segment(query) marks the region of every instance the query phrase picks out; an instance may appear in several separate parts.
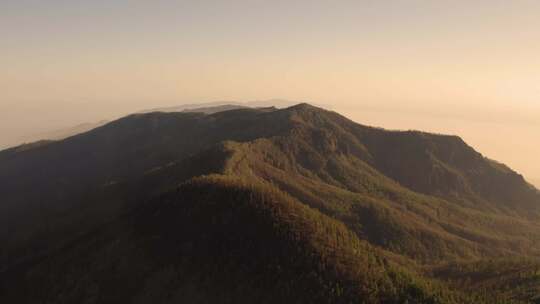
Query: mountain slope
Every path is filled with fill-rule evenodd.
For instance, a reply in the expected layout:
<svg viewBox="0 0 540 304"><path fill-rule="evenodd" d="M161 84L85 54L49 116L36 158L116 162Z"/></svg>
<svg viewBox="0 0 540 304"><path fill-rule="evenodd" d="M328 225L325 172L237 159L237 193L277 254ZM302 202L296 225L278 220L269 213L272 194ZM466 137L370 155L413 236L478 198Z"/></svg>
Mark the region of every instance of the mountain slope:
<svg viewBox="0 0 540 304"><path fill-rule="evenodd" d="M365 303L401 303L408 300L426 303L458 303L468 297L441 289L439 285L427 282L399 269L380 252L358 239L340 223L325 216L280 192L263 185L250 185L243 181L221 176L210 176L189 181L176 190L162 195L119 220L61 249L59 254L43 259L29 271L23 266L11 271L16 275L26 275L24 286L7 282L7 299L21 303L47 300L56 303L85 301L89 303L116 303L128 300L133 303L160 302L217 303L251 303L258 301L265 303L285 302L290 303L318 303L322 302L347 303L361 299ZM120 282L112 288L111 279ZM71 283L73 278L81 278Z"/></svg>
<svg viewBox="0 0 540 304"><path fill-rule="evenodd" d="M374 243L400 254L404 254L423 261L436 261L440 259L509 255L538 254L539 225L537 221L526 219L537 211L538 198L526 186L513 191L523 190L522 195L529 199L521 204L514 204L512 200L502 207L500 202L487 202L469 190L458 193L466 199L470 194L472 199L453 200L443 195L436 197L415 193L383 175L372 167L372 147L364 144L355 137L341 128L342 124L334 128L331 124L335 121L324 121L314 126L311 121L327 119L327 116L320 116L307 121L298 116L298 109L301 115L335 115L302 105L287 112L297 124L289 134L271 139L263 139L234 146L236 163L229 169L230 173L271 182L311 206L346 223L360 235ZM489 166L491 161L479 157L477 166ZM528 217L510 216L524 212ZM440 136L443 141L447 138Z"/></svg>
<svg viewBox="0 0 540 304"><path fill-rule="evenodd" d="M298 293L298 302L332 300L338 290L344 302L360 298L370 303L402 303L404 298L423 303L459 303L481 301L461 298L460 287L451 286L452 291L432 280L430 272L423 273L424 267L455 260L472 260L504 256L513 257L538 256L540 251L540 195L525 182L521 176L504 166L485 158L456 137L413 132L394 132L359 125L335 113L303 104L285 109L240 109L212 114L196 113L153 113L132 115L89 132L64 140L20 150L0 151L0 239L4 245L0 252L0 278L12 299L27 286L45 285L43 274L50 272L59 283L45 288L42 294L28 291L28 302L42 297L58 301L63 294L67 303L77 302L77 297L94 293L96 301L135 301L133 291L148 283L148 277L165 276L166 285L158 287L159 293L181 293L180 300L219 302L219 295L230 296L231 301L266 299L273 292L291 300L294 290L320 290L317 294ZM262 267L270 261L263 251L284 256L297 256L298 263L279 262L284 284L297 287L289 289L270 281L275 272ZM256 291L248 299L232 286L215 287L226 278L225 272L233 273L245 288ZM319 282L293 283L323 261L330 266L318 272ZM132 271L114 268L118 257L128 253L127 264L143 264L147 268ZM198 258L186 256L182 248L202 238L207 241L200 243ZM224 256L204 255L201 249L217 242L226 247L214 248ZM187 200L194 209L178 210L163 202ZM257 243L253 251L230 239L231 234ZM103 269L80 277L83 265L102 265ZM222 197L229 211L220 211L207 203ZM269 225L258 226L259 211L271 214ZM106 273L114 273L129 282L118 285L106 278ZM223 176L195 180L179 188L178 184L212 172ZM290 246L291 236L304 245L299 252ZM182 280L171 274L184 272L198 279ZM188 215L195 211L200 212L199 222L192 222ZM258 262L235 258L251 253ZM205 298L200 292L206 288L217 298ZM202 269L183 268L182 259ZM287 208L284 216L273 213L274 208ZM161 257L168 245L175 255ZM236 220L235 224L222 226L224 218ZM160 272L163 265L172 265L173 271ZM254 199L269 194L271 201ZM215 281L199 279L216 274ZM15 280L7 279L17 273L23 276ZM350 252L362 252L359 256L349 257ZM365 272L367 265L379 270ZM217 265L235 265L224 270ZM275 246L262 242L273 239ZM404 269L405 277L395 275ZM279 227L286 227L285 237ZM252 215L242 218L243 211ZM213 226L215 217L220 225ZM209 235L201 236L208 229Z"/></svg>
<svg viewBox="0 0 540 304"><path fill-rule="evenodd" d="M96 220L115 215L122 206L127 203L125 195L116 193L118 187L111 187L120 182L139 178L156 169L182 160L226 139L244 141L260 136L270 136L280 132L280 128L270 128L270 122L259 119L260 111L247 109L231 112L226 115L217 114L210 116L199 113L156 113L133 115L111 123L87 133L72 137L65 140L25 151L8 150L0 153L0 189L3 199L0 209L0 221L3 226L0 230L0 236L4 242L12 245L3 247L1 251L8 251L15 246L26 248L25 242L44 238L43 233L65 230L64 225L72 224L76 226L81 225L80 220L88 220L90 226ZM245 129L245 124L252 124L252 129ZM94 204L98 200L104 200L102 204ZM61 224L58 218L67 218ZM2 252L1 257L9 253Z"/></svg>

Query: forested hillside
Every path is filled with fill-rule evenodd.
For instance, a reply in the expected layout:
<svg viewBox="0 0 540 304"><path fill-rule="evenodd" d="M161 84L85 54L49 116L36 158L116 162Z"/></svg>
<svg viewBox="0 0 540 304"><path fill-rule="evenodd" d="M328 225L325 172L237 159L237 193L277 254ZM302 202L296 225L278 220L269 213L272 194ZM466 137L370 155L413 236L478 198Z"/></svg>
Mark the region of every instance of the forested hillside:
<svg viewBox="0 0 540 304"><path fill-rule="evenodd" d="M458 137L411 131L392 131L359 125L336 113L304 104L284 109L238 109L216 113L153 113L135 114L65 140L25 146L0 152L0 266L0 299L9 303L254 303L535 303L539 297L538 261L540 257L540 194L523 177L504 165L484 157Z"/></svg>

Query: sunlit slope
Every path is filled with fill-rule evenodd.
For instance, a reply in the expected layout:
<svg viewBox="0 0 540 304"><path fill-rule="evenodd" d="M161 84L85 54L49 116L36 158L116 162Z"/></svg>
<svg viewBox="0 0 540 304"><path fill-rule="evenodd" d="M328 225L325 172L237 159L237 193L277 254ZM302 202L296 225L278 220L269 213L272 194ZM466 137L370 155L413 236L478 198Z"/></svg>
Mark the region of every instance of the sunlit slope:
<svg viewBox="0 0 540 304"><path fill-rule="evenodd" d="M0 152L0 241L0 281L4 292L12 302L21 291L28 295L27 301L77 302L86 297L101 303L144 301L155 294L165 302L176 299L193 302L245 302L262 301L271 295L300 302L349 302L360 298L369 303L402 303L405 298L422 303L478 303L478 293L466 300L462 294L470 292L458 284L446 284L444 275L434 275L431 269L456 261L465 262L504 257L511 259L532 258L540 255L540 195L519 174L473 150L458 137L414 132L396 132L359 125L338 114L304 104L285 109L240 109L211 114L197 113L152 113L132 115L63 141L41 143ZM503 287L498 286L487 303L506 298ZM530 300L524 293L512 298L522 301Z"/></svg>

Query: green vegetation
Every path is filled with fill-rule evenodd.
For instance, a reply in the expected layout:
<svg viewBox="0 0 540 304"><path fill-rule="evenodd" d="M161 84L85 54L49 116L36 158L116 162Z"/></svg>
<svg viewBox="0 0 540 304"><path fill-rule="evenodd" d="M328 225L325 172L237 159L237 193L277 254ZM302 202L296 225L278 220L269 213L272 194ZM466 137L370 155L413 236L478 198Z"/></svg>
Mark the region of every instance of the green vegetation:
<svg viewBox="0 0 540 304"><path fill-rule="evenodd" d="M540 254L540 194L509 168L483 157L457 137L414 132L394 132L358 125L337 114L304 104L286 109L240 109L207 115L200 113L153 113L133 115L63 141L0 152L0 239L4 245L0 250L0 301L11 303L149 303L500 303L538 303L540 283L537 258Z"/></svg>
<svg viewBox="0 0 540 304"><path fill-rule="evenodd" d="M462 262L455 262L435 267L431 270L433 276L440 278L446 281L448 285L461 290L479 292L485 294L492 294L495 292L502 298L509 300L518 300L526 302L540 303L540 260L527 258L513 258L511 259L486 259L474 261Z"/></svg>

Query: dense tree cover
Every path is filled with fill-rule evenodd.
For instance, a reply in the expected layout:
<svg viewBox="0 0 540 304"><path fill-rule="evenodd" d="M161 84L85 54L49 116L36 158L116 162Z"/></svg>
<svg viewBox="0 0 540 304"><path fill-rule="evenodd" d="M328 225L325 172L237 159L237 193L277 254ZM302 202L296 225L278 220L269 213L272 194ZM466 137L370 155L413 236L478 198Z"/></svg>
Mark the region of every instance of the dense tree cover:
<svg viewBox="0 0 540 304"><path fill-rule="evenodd" d="M116 303L128 300L137 303L157 302L204 303L277 303L446 303L481 302L486 300L479 296L469 296L446 288L441 284L421 278L390 261L384 252L359 239L341 223L322 214L269 185L254 185L241 180L215 175L191 180L176 189L147 202L118 220L80 238L30 266L24 264L10 270L11 280L4 282L5 300L21 303L47 302L60 303Z"/></svg>
<svg viewBox="0 0 540 304"><path fill-rule="evenodd" d="M534 208L524 209L523 205L540 205L539 195L534 196L525 183L514 192L524 191L520 197L531 197L516 206L511 200L503 207L497 202L488 202L478 194L470 192L455 192L461 199L453 199L444 195L430 195L414 192L379 172L370 163L369 150L353 135L345 130L342 125L332 126L332 115L303 106L290 113L296 124L289 134L242 143L230 143L227 147L232 155L225 171L232 175L247 176L272 183L309 205L345 223L362 238L399 254L404 254L418 261L431 263L444 259L453 259L538 254L540 247L540 231ZM480 162L477 167L491 167L492 161L483 158L474 151L473 160ZM410 170L418 174L426 171L413 165ZM453 137L440 136L452 142L461 142ZM530 210L528 214L520 216L522 210ZM409 163L405 162L401 165L406 167ZM393 151L392 145L386 149ZM320 123L325 119L331 122ZM420 133L421 137L428 136Z"/></svg>
<svg viewBox="0 0 540 304"><path fill-rule="evenodd" d="M483 157L456 137L413 132L395 132L358 125L336 114L304 104L286 109L242 109L206 115L199 113L153 113L133 115L64 141L32 145L0 152L0 242L0 301L26 303L116 303L121 302L144 303L254 303L534 303L538 297L538 273L532 257L540 257L540 194L509 168Z"/></svg>
<svg viewBox="0 0 540 304"><path fill-rule="evenodd" d="M496 292L500 298L511 300L531 301L533 303L540 303L540 260L528 258L510 258L502 259L485 259L473 261L461 262L452 262L436 266L431 269L431 275L444 280L449 285L462 290L466 290L488 294L492 294Z"/></svg>

